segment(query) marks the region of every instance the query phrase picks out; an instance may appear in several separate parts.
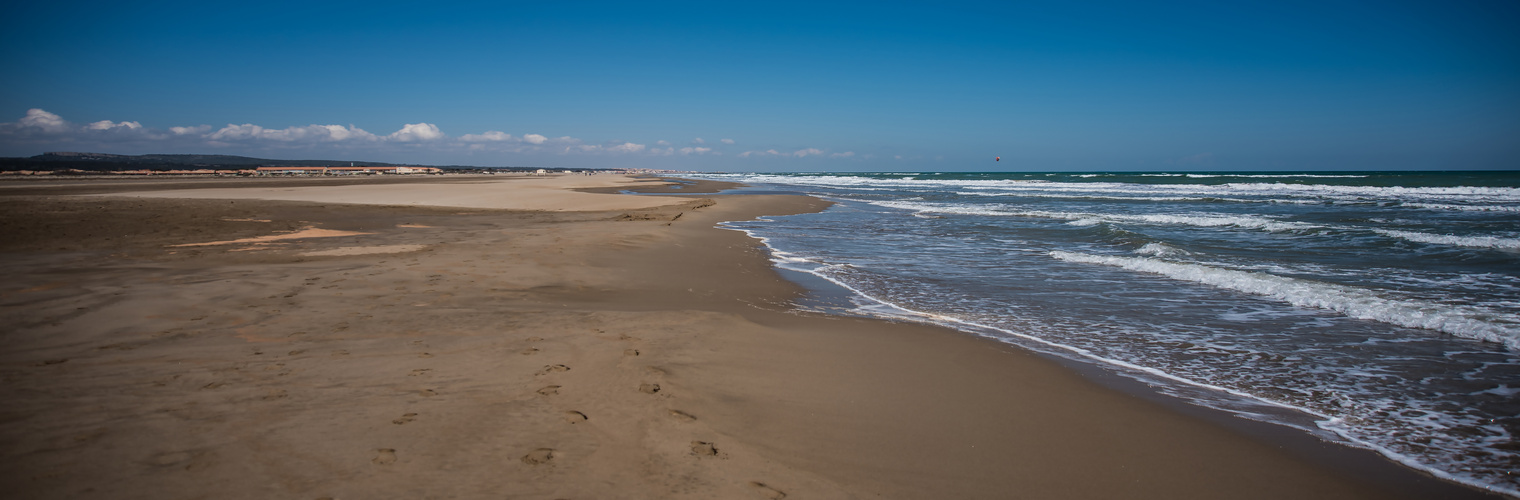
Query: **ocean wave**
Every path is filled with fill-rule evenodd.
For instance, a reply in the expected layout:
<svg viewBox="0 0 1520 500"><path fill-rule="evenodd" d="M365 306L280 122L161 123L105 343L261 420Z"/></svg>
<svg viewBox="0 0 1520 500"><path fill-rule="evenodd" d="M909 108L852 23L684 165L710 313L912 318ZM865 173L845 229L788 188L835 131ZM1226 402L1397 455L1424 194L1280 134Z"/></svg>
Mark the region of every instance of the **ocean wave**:
<svg viewBox="0 0 1520 500"><path fill-rule="evenodd" d="M1489 236L1466 236L1444 235L1397 230L1379 229L1371 229L1375 232L1388 236L1423 243L1516 251L1520 251L1520 239Z"/></svg>
<svg viewBox="0 0 1520 500"><path fill-rule="evenodd" d="M1223 177L1234 178L1367 178L1367 175L1336 175L1314 174L1180 174L1183 176L1191 178L1219 178Z"/></svg>
<svg viewBox="0 0 1520 500"><path fill-rule="evenodd" d="M721 177L740 181L851 189L869 188L971 190L996 190L1011 194L1061 194L1081 197L1116 196L1146 198L1232 198L1240 200L1272 199L1277 201L1316 202L1389 203L1414 208L1452 210L1520 211L1520 188L1463 186L1449 187L1364 186L1331 184L1294 184L1278 182L1248 182L1213 184L1153 184L1114 182L1068 182L1015 179L924 179L882 178L842 175L733 174Z"/></svg>
<svg viewBox="0 0 1520 500"><path fill-rule="evenodd" d="M1191 253L1162 243L1151 242L1144 245L1141 248L1134 250L1134 254L1149 255L1157 257L1174 257L1191 255Z"/></svg>
<svg viewBox="0 0 1520 500"><path fill-rule="evenodd" d="M1325 226L1289 221L1281 221L1259 216L1220 214L1106 214L1079 212L1066 212L1010 210L985 205L939 204L898 201L867 201L867 203L888 208L911 210L921 212L995 216L1030 217L1072 221L1073 225L1084 226L1102 222L1183 225L1199 227L1234 227L1265 230L1273 232L1306 231L1327 228Z"/></svg>
<svg viewBox="0 0 1520 500"><path fill-rule="evenodd" d="M1292 221L1281 221L1259 216L1228 214L1104 214L1096 213L1010 210L994 205L937 204L902 201L867 201L867 203L888 208L912 210L917 214L938 213L987 216L1044 218L1068 221L1069 225L1084 227L1105 223L1122 223L1168 225L1182 225L1207 228L1216 227L1229 227L1264 230L1270 232L1309 232L1319 230L1357 231L1371 231L1385 236L1423 243L1511 251L1520 251L1520 239L1491 236L1458 236L1340 225L1321 225Z"/></svg>
<svg viewBox="0 0 1520 500"><path fill-rule="evenodd" d="M1141 177L1177 177L1200 178L1218 178L1222 177L1241 178L1366 178L1370 176L1366 175L1353 175L1349 174L1341 175L1319 174L1206 174L1184 173L1150 173L1148 174L1140 174Z"/></svg>
<svg viewBox="0 0 1520 500"><path fill-rule="evenodd" d="M1151 258L1088 254L1053 250L1051 256L1064 261L1105 265L1155 274L1278 299L1296 306L1332 310L1354 318L1372 320L1407 327L1438 331L1465 338L1499 343L1514 351L1520 351L1520 323L1502 313L1480 308L1383 297L1370 290L1261 273L1232 270L1192 264L1171 262Z"/></svg>
<svg viewBox="0 0 1520 500"><path fill-rule="evenodd" d="M1437 210L1476 211L1486 212L1520 212L1520 206L1502 205L1464 205L1431 203L1408 202L1401 204L1407 207Z"/></svg>

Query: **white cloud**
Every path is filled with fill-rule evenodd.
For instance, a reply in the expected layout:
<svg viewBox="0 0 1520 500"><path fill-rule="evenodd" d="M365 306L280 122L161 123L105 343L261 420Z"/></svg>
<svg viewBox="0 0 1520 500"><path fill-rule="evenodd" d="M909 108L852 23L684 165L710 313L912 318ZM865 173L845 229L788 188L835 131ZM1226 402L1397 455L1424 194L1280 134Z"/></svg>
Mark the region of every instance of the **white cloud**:
<svg viewBox="0 0 1520 500"><path fill-rule="evenodd" d="M406 124L391 134L377 135L351 125L311 125L270 128L250 123L230 124L220 127L205 125L177 126L156 129L136 121L99 120L87 123L74 123L42 109L29 109L24 116L11 122L0 122L0 150L22 152L54 149L135 154L154 152L202 151L211 148L233 154L278 156L293 150L306 150L300 155L329 155L341 157L360 152L396 158L410 156L406 161L456 161L460 158L474 158L484 162L496 162L515 154L615 155L634 157L673 156L719 156L725 154L712 147L716 143L700 138L693 138L690 145L678 148L666 139L649 145L624 141L587 144L581 139L569 136L551 137L539 134L516 135L496 130L453 136L445 135L437 125L425 122ZM739 152L739 157L806 158L860 158L853 152L830 153L827 149L805 148L782 151L775 149ZM736 144L732 139L719 139L722 144Z"/></svg>
<svg viewBox="0 0 1520 500"><path fill-rule="evenodd" d="M142 125L138 122L132 121L117 123L107 120L94 122L89 124L86 128L90 130L110 130L120 128L132 130L142 129Z"/></svg>
<svg viewBox="0 0 1520 500"><path fill-rule="evenodd" d="M300 127L289 127L282 129L268 129L254 124L230 124L204 137L216 141L237 141L260 140L284 142L333 142L355 140L371 141L380 139L373 134L353 126L344 127L339 125L311 125ZM182 130L190 133L194 128L177 127L172 129L177 135ZM391 134L393 139L397 134Z"/></svg>
<svg viewBox="0 0 1520 500"><path fill-rule="evenodd" d="M789 152L784 153L775 149L771 149L760 151L755 150L742 152L738 156L742 158L775 156L786 157L803 158L811 156L826 156L832 158L849 158L855 156L855 153L850 151L838 153L829 154L827 150L815 148L805 148Z"/></svg>
<svg viewBox="0 0 1520 500"><path fill-rule="evenodd" d="M218 141L227 140L235 140L267 138L278 140L286 135L275 133L271 129L271 134L265 134L265 128L251 124L238 125L230 124L207 137Z"/></svg>
<svg viewBox="0 0 1520 500"><path fill-rule="evenodd" d="M36 108L28 110L23 117L14 122L0 124L0 136L16 143L28 143L34 145L49 143L71 143L71 148L80 145L81 141L105 141L114 145L127 141L162 139L168 137L160 132L154 133L137 121L122 121L102 120L82 125L69 122L58 115Z"/></svg>
<svg viewBox="0 0 1520 500"><path fill-rule="evenodd" d="M28 110L25 117L19 120L20 126L37 128L49 132L60 132L64 131L68 128L68 124L58 115L40 109L34 108Z"/></svg>
<svg viewBox="0 0 1520 500"><path fill-rule="evenodd" d="M356 140L374 140L377 138L375 135L351 125L346 128L338 125L326 125L322 126L311 126L325 129L328 138L333 141ZM321 132L319 130L316 134L320 137Z"/></svg>
<svg viewBox="0 0 1520 500"><path fill-rule="evenodd" d="M500 142L509 141L513 139L512 135L499 131L488 131L481 134L465 134L458 139L465 142Z"/></svg>
<svg viewBox="0 0 1520 500"><path fill-rule="evenodd" d="M629 153L636 153L645 149L645 145L626 142L622 144L609 147L606 149L614 152Z"/></svg>
<svg viewBox="0 0 1520 500"><path fill-rule="evenodd" d="M782 154L774 149L771 149L763 151L746 151L737 155L741 157L764 156L778 156Z"/></svg>
<svg viewBox="0 0 1520 500"><path fill-rule="evenodd" d="M407 124L399 130L389 135L388 138L401 142L430 141L439 139L445 137L436 125L425 123L418 123L416 124Z"/></svg>

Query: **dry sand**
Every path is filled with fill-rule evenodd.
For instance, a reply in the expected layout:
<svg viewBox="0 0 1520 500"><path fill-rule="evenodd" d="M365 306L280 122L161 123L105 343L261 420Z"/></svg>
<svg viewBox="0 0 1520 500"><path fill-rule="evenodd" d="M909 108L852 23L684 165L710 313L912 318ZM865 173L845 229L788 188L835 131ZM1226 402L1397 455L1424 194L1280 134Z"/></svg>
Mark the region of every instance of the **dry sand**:
<svg viewBox="0 0 1520 500"><path fill-rule="evenodd" d="M653 179L641 179L618 175L601 174L597 175L524 175L478 176L469 181L446 183L365 184L328 186L296 186L219 188L215 187L118 193L113 195L158 198L237 199L281 200L376 205L444 206L449 207L555 211L589 211L643 209L671 204L671 200L625 194L598 194L578 192L573 189L598 188L629 189L663 182Z"/></svg>
<svg viewBox="0 0 1520 500"><path fill-rule="evenodd" d="M823 209L818 199L788 196L716 196L714 200L635 197L533 189L535 181L451 184L423 180L394 190L359 190L367 186L225 189L82 197L60 187L0 190L1 298L1 488L15 498L1388 498L1429 496L1307 463L1273 445L1101 385L1034 355L1007 346L928 326L789 312L800 290L770 269L761 245L741 233L713 228L720 221ZM178 245L264 238L305 229L347 232L335 236L187 247ZM78 192L121 190L87 185Z"/></svg>

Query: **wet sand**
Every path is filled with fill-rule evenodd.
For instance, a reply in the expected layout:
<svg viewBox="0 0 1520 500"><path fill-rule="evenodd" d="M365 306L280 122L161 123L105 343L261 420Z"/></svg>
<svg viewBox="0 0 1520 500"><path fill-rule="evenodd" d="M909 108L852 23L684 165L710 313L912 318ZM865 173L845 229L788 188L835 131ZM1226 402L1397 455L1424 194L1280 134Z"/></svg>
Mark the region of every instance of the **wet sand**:
<svg viewBox="0 0 1520 500"><path fill-rule="evenodd" d="M793 196L626 197L585 191L623 191L622 178L588 176L533 193L523 182L431 178L374 187L371 181L260 180L257 188L230 189L244 178L188 185L156 183L0 185L0 254L6 279L1 288L0 410L0 488L26 498L1427 498L1432 490L1415 490L1309 462L1273 443L1096 383L1052 362L1008 346L931 326L791 312L800 289L771 270L762 245L741 233L713 228L718 221L821 210L823 201ZM325 230L310 238L269 237ZM153 197L121 194L153 189Z"/></svg>

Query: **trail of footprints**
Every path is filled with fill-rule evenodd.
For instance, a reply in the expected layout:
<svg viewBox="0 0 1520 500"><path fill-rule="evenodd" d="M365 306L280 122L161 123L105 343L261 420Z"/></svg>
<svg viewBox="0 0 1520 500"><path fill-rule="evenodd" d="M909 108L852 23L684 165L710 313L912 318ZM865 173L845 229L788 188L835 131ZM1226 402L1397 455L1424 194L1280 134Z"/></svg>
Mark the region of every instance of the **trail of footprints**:
<svg viewBox="0 0 1520 500"><path fill-rule="evenodd" d="M520 461L530 466L550 464L557 458L557 451L552 448L537 448L520 457ZM706 457L725 458L716 445L711 442L692 440L688 446L692 455L700 459ZM760 482L748 483L761 497L773 500L780 500L787 496L785 492ZM572 425L590 421L590 416L578 410L565 410L560 413L564 420ZM572 368L563 364L546 365L535 373L535 377L548 377L554 374L568 371ZM680 410L668 409L668 416L682 422L695 422L697 417ZM535 392L543 397L551 397L559 395L564 386L560 385L546 385ZM661 393L661 387L658 383L644 382L637 387L641 393L652 395ZM642 354L638 348L628 348L623 351L624 357L636 357ZM533 355L541 352L537 347L531 347L518 351L522 355ZM664 371L655 367L646 367L646 372L656 376L663 375ZM621 334L619 340L625 342L639 342L639 338ZM530 337L527 341L534 342L543 341L538 337ZM596 333L606 333L597 328Z"/></svg>
<svg viewBox="0 0 1520 500"><path fill-rule="evenodd" d="M559 455L554 448L537 448L520 457L520 461L529 466L551 465ZM691 455L697 458L726 458L715 443L697 440L691 440L689 446ZM749 486L763 498L778 500L788 496L785 492L761 482L750 482ZM371 462L376 465L388 466L397 462L397 450L390 448L377 448ZM559 413L566 423L573 425L588 422L591 417L582 411L566 409ZM534 377L551 377L555 374L570 371L571 367L564 364L548 364L536 372ZM535 391L540 397L558 396L565 387L551 383ZM667 409L668 415L677 421L689 423L697 420L696 416L677 409ZM645 382L636 387L639 392L650 395L661 394L662 389L659 383ZM405 425L418 419L418 413L408 412L390 422L395 425ZM430 375L433 370L429 368L418 368L406 374L410 377L424 377ZM542 351L536 347L530 346L517 352L523 356L536 355ZM624 357L636 357L642 354L639 349L630 347L623 351ZM644 368L647 374L658 376L665 374L663 370L653 366ZM624 334L619 336L619 341L635 343L642 339ZM422 396L431 396L437 393L430 389L420 391ZM541 337L528 337L528 342L542 342ZM425 352L418 356L425 359L433 356ZM421 346L421 340L412 343ZM605 333L598 329L596 333Z"/></svg>

